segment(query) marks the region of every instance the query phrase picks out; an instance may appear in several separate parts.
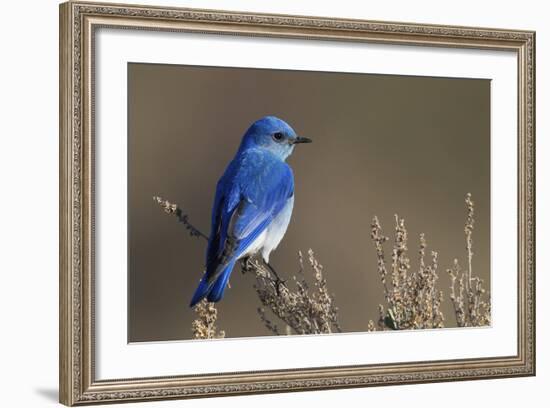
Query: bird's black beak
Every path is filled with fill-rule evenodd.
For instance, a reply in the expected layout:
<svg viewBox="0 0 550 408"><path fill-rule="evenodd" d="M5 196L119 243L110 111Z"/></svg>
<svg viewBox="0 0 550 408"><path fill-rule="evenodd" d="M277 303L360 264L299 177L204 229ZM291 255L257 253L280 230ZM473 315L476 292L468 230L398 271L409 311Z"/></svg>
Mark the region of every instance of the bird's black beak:
<svg viewBox="0 0 550 408"><path fill-rule="evenodd" d="M312 140L308 138L304 137L297 136L293 141L293 144L304 143L312 143Z"/></svg>

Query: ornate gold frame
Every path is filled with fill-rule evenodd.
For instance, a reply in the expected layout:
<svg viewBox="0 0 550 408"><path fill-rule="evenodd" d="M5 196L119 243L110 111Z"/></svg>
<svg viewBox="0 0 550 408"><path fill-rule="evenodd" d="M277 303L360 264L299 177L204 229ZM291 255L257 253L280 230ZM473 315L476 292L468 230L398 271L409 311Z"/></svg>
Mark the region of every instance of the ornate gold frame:
<svg viewBox="0 0 550 408"><path fill-rule="evenodd" d="M60 5L60 402L69 405L112 402L305 390L520 376L535 375L535 32L526 31L351 20L143 6L69 2ZM168 377L102 380L96 380L94 374L94 217L94 200L93 53L95 28L107 26L123 28L330 40L422 45L515 51L518 63L518 206L518 347L516 355L489 358L359 366L327 367L307 369Z"/></svg>

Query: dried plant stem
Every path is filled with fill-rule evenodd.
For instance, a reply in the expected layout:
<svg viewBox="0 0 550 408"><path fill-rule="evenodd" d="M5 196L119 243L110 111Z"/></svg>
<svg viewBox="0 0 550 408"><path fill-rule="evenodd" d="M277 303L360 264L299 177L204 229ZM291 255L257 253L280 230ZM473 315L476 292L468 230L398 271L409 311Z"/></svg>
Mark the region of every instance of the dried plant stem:
<svg viewBox="0 0 550 408"><path fill-rule="evenodd" d="M374 217L371 226L371 235L377 255L377 268L384 287L386 306L379 304L379 328L384 329L413 329L433 327L443 327L444 317L440 309L443 299L443 292L436 289L436 283L438 279L438 253L431 251L432 258L430 263L425 262L427 245L424 233L420 235L419 260L419 270L411 274L409 259L407 255L407 232L403 219L395 215L395 237L393 245L391 261L391 282L388 286L384 243L390 239L384 236L378 218ZM450 298L454 308L456 321L459 327L489 325L491 309L490 299L483 287L483 280L473 275L472 264L473 257L474 203L469 192L465 200L467 211L467 216L464 231L465 232L468 267L466 271L462 270L456 258L451 268L447 270L451 279Z"/></svg>
<svg viewBox="0 0 550 408"><path fill-rule="evenodd" d="M153 200L160 205L167 214L174 215L186 228L189 232L191 236L198 237L202 238L208 241L208 236L200 231L200 230L191 224L188 219L188 215L184 213L180 207L176 204L171 203L158 196L154 196Z"/></svg>
<svg viewBox="0 0 550 408"><path fill-rule="evenodd" d="M334 296L329 293L326 280L323 275L323 267L316 259L311 248L308 252L308 264L313 273L314 287L311 291L303 275L304 265L302 255L299 251L299 279L293 275L293 281L296 287L294 291L289 288L272 266L253 258L243 259L241 263L243 273L249 272L253 274L255 278L254 288L262 306L257 309L260 318L268 330L275 334L311 334L341 332L337 315L338 310L334 303ZM207 302L200 302L195 309L199 317L193 323L193 331L195 338L215 338L210 336L220 337L219 333L224 332L216 332L215 323L217 316L215 305ZM153 197L154 201L158 203L164 210L168 214L174 215L183 224L192 236L200 237L208 241L208 237L189 222L188 215L183 213L179 206L159 197ZM284 323L283 331L268 317L267 310L274 316Z"/></svg>
<svg viewBox="0 0 550 408"><path fill-rule="evenodd" d="M454 307L456 320L459 327L464 327L483 326L490 325L491 319L491 308L490 297L483 287L483 280L473 275L472 267L473 251L473 240L472 238L474 226L474 203L471 198L471 194L467 193L465 200L467 211L467 216L464 230L465 234L468 265L468 270L463 272L457 259L454 259L452 267L447 270L451 278L450 297Z"/></svg>
<svg viewBox="0 0 550 408"><path fill-rule="evenodd" d="M222 330L219 330L216 326L217 314L217 310L214 304L202 299L194 308L194 309L197 314L197 318L192 323L193 339L205 339L224 338L226 333Z"/></svg>
<svg viewBox="0 0 550 408"><path fill-rule="evenodd" d="M391 264L391 282L388 286L386 263L384 252L384 243L390 239L383 235L378 218L374 217L371 226L371 237L375 246L377 257L377 267L384 289L387 306L379 305L379 329L414 329L443 327L444 318L440 308L443 298L442 292L436 290L438 255L435 251L431 251L432 259L430 264L426 263L425 258L427 245L424 234L420 234L419 261L419 270L411 273L410 261L407 255L408 236L404 220L395 215L395 237L392 251Z"/></svg>
<svg viewBox="0 0 550 408"><path fill-rule="evenodd" d="M308 264L314 274L314 289L311 290L304 276L304 265L302 253L298 252L300 269L297 276L293 276L294 291L277 277L273 275L273 271L262 262L253 258L248 258L242 261L243 272L253 274L256 280L254 288L262 305L258 310L259 315L265 326L274 334L313 334L342 332L338 322L337 309L334 303L334 297L329 293L326 281L322 273L323 268L316 259L311 248L308 252ZM268 317L267 310L284 323L284 332Z"/></svg>
<svg viewBox="0 0 550 408"><path fill-rule="evenodd" d="M466 238L466 245L468 257L468 271L467 290L470 291L472 283L472 270L473 246L473 242L472 238L474 226L474 204L471 199L471 195L472 194L468 193L465 200L468 212L464 230Z"/></svg>
<svg viewBox="0 0 550 408"><path fill-rule="evenodd" d="M225 332L216 328L216 322L218 313L214 303L207 302L206 300L202 300L193 308L198 317L192 323L193 338L198 339L206 339L221 338L225 337ZM158 196L154 196L153 200L161 206L166 214L172 215L176 217L178 221L182 223L189 232L192 237L202 238L208 242L208 236L203 233L189 222L188 217L177 204L174 204Z"/></svg>

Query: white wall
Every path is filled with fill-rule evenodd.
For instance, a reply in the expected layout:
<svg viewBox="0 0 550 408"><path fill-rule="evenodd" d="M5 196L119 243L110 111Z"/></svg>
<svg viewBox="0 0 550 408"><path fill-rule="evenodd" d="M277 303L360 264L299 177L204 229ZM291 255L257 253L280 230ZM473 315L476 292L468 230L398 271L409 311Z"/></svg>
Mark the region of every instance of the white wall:
<svg viewBox="0 0 550 408"><path fill-rule="evenodd" d="M33 407L55 405L57 398L57 310L58 285L57 280L58 118L58 33L57 0L28 0L23 2L6 2L2 3L0 83L0 186L2 193L0 201L0 370L3 392L0 398L2 406L26 406ZM550 213L543 210L550 206L549 189L544 177L550 170L549 116L542 113L550 111L550 90L548 73L550 69L550 16L543 1L481 1L463 0L459 2L423 1L363 2L348 0L329 1L275 0L262 2L250 0L190 0L184 1L150 0L160 4L195 7L371 19L526 29L537 30L537 96L538 248L537 276L538 376L534 378L497 380L300 393L151 403L147 406L213 407L221 403L227 407L278 406L285 404L347 405L351 407L415 405L452 407L475 406L540 406L545 404L536 401L545 398L543 386L550 383L550 359L545 348L550 342L550 328L544 321L550 306L550 298L542 292L549 287L549 259L543 252L548 243L544 227L550 228Z"/></svg>

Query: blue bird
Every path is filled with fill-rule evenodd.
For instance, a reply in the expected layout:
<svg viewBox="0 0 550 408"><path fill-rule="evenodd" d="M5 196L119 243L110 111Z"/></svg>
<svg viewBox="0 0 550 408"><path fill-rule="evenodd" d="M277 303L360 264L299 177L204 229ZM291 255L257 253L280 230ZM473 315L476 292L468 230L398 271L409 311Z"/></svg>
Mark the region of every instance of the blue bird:
<svg viewBox="0 0 550 408"><path fill-rule="evenodd" d="M270 253L278 246L286 231L291 217L294 201L294 179L292 169L285 161L298 143L311 143L310 139L297 136L294 130L284 121L274 116L266 116L253 123L243 136L239 149L218 182L212 210L211 229L206 254L206 270L190 302L191 308L206 297L209 302L217 302L221 299L233 268L238 260L261 252L261 256L268 266Z"/></svg>

